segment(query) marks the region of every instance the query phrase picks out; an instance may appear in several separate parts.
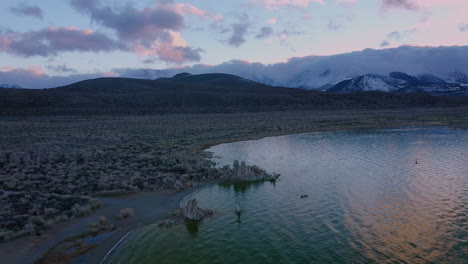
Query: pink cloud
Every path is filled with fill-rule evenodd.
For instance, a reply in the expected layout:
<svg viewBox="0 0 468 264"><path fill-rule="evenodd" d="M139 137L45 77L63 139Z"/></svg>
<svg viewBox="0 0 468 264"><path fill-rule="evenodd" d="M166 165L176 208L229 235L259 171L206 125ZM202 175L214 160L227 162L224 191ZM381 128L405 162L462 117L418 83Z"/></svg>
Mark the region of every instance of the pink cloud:
<svg viewBox="0 0 468 264"><path fill-rule="evenodd" d="M112 72L104 72L102 75L105 77L117 77L118 75L116 73Z"/></svg>
<svg viewBox="0 0 468 264"><path fill-rule="evenodd" d="M79 11L89 15L92 20L110 29L114 30L119 37L120 41L131 51L143 56L152 56L144 61L150 63L156 57L164 61L169 62L180 63L185 56L185 62L190 61L200 61L200 49L188 47L186 41L180 36L180 32L187 27L184 21L185 15L193 15L205 19L216 21L222 21L224 17L201 9L189 4L180 3L176 4L170 0L158 0L155 6L142 9L138 9L131 5L109 7L100 5L94 0L83 1L81 0L71 0L71 5Z"/></svg>
<svg viewBox="0 0 468 264"><path fill-rule="evenodd" d="M167 8L173 10L178 13L182 15L184 15L188 14L197 16L201 18L206 19L217 21L221 21L225 18L221 15L212 13L205 10L200 9L190 4L182 3L178 4L172 5L163 5Z"/></svg>
<svg viewBox="0 0 468 264"><path fill-rule="evenodd" d="M2 66L4 67L0 67L0 71L10 71L16 68L9 66Z"/></svg>
<svg viewBox="0 0 468 264"><path fill-rule="evenodd" d="M144 45L138 42L134 43L133 46L134 51L140 55L150 57L156 57L163 61L168 62L172 62L180 64L189 61L200 61L201 58L200 53L203 51L200 49L195 49L188 47L186 41L182 38L178 32L170 31L168 37L163 41L154 41L150 43L147 43ZM146 61L152 62L155 59L147 59Z"/></svg>
<svg viewBox="0 0 468 264"><path fill-rule="evenodd" d="M29 66L26 68L17 68L9 66L5 66L0 68L0 72L7 73L20 77L30 78L41 77L45 75L45 74L41 66Z"/></svg>
<svg viewBox="0 0 468 264"><path fill-rule="evenodd" d="M271 25L277 24L278 22L278 18L272 18L268 20L267 19L267 23Z"/></svg>

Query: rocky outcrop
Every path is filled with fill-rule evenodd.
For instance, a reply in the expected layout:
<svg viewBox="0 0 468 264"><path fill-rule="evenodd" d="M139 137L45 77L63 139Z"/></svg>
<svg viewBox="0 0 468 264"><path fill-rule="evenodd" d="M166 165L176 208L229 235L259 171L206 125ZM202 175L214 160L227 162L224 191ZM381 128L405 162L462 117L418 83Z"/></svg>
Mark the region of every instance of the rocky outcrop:
<svg viewBox="0 0 468 264"><path fill-rule="evenodd" d="M191 220L200 220L207 216L209 216L213 215L214 211L210 209L203 209L198 207L197 205L197 201L196 199L192 199L187 201L187 202L183 208L183 215L186 219Z"/></svg>
<svg viewBox="0 0 468 264"><path fill-rule="evenodd" d="M279 176L279 174L269 174L264 170L255 165L249 166L244 162L234 161L233 166L225 166L221 168L211 168L189 173L162 173L148 179L140 184L142 189L156 190L165 189L169 189L182 190L186 188L196 186L200 184L224 181L269 181L276 180ZM182 166L188 171L196 170L186 164Z"/></svg>
<svg viewBox="0 0 468 264"><path fill-rule="evenodd" d="M268 181L275 180L281 175L277 174L269 174L264 170L255 165L251 166L247 166L245 162L243 161L239 163L239 161L235 160L232 168L229 166L224 166L223 168L219 169L221 173L221 179L229 181Z"/></svg>
<svg viewBox="0 0 468 264"><path fill-rule="evenodd" d="M198 221L203 219L205 217L212 216L214 213L214 211L210 209L203 209L198 207L198 203L196 199L191 199L186 202L184 206L174 211L172 215L168 218L163 220L158 221L156 224L158 227L169 228L175 225L184 223L184 219Z"/></svg>

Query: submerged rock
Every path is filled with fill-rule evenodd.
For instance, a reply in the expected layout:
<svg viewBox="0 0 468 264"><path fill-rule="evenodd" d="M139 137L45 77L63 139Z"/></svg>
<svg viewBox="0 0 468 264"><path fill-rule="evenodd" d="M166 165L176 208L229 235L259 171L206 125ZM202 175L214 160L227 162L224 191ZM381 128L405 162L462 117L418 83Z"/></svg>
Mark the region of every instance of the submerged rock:
<svg viewBox="0 0 468 264"><path fill-rule="evenodd" d="M196 199L192 199L188 201L187 201L186 205L183 208L183 215L186 219L193 220L200 220L206 216L210 216L214 214L214 211L210 209L203 209L198 207L197 205L197 201Z"/></svg>

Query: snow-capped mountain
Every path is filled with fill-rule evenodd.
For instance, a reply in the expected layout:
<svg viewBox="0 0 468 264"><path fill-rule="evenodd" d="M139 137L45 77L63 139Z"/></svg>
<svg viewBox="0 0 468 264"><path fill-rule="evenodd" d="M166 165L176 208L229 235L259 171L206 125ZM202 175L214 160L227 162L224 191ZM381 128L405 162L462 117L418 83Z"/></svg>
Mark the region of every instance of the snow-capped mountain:
<svg viewBox="0 0 468 264"><path fill-rule="evenodd" d="M182 72L188 72L193 74L212 73L225 73L237 75L247 79L270 85L299 88L325 90L344 80L348 80L368 74L372 75L387 76L393 72L402 72L433 83L441 82L452 83L468 83L468 46L438 47L421 47L403 46L398 48L376 50L368 49L362 51L328 56L312 56L290 59L286 62L266 65L261 63L253 63L237 60L231 61L217 65L196 65L188 67L174 68L163 70L141 69L119 69L114 71L125 77L156 79L162 77L169 77ZM377 81L376 85L380 85L379 89L385 89L385 82Z"/></svg>
<svg viewBox="0 0 468 264"><path fill-rule="evenodd" d="M423 93L427 93L433 95L468 95L468 83L450 83L430 74L421 74L417 76L412 76L405 73L397 72L392 72L387 76L368 74L360 76L340 82L326 91L331 92L346 93L362 91L378 91L398 93L412 93L416 92ZM456 75L462 78L462 79L467 77L460 73Z"/></svg>
<svg viewBox="0 0 468 264"><path fill-rule="evenodd" d="M3 88L9 88L22 89L22 87L14 84L10 84L2 83L4 84L0 84L0 87Z"/></svg>

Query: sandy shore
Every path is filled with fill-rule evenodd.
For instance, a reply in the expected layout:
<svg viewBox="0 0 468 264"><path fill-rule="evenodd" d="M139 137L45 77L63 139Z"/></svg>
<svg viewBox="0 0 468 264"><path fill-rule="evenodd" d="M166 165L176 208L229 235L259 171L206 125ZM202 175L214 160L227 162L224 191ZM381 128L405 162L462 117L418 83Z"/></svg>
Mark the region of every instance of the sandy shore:
<svg viewBox="0 0 468 264"><path fill-rule="evenodd" d="M125 234L134 229L143 226L154 223L170 215L172 211L178 208L180 202L185 196L205 185L200 186L186 189L179 192L145 192L117 197L108 197L100 198L102 201L102 206L96 211L92 215L74 220L70 222L61 224L50 230L45 231L41 237L33 236L25 237L8 242L0 244L0 255L1 263L6 264L22 264L33 263L44 255L49 250L57 244L67 238L84 232L87 228L88 224L98 221L99 216L104 216L112 222L118 229L95 248L88 253L80 258L79 263L99 263L109 251ZM127 219L120 219L116 216L122 208L130 208L135 209L135 216Z"/></svg>

